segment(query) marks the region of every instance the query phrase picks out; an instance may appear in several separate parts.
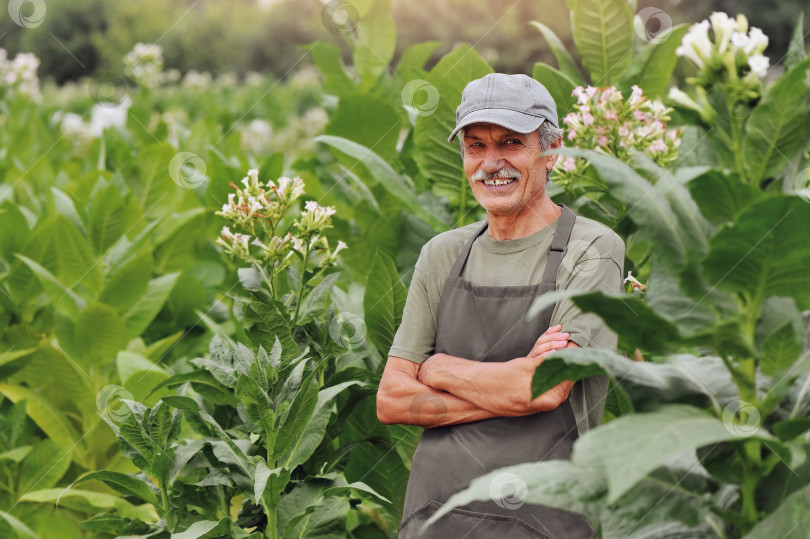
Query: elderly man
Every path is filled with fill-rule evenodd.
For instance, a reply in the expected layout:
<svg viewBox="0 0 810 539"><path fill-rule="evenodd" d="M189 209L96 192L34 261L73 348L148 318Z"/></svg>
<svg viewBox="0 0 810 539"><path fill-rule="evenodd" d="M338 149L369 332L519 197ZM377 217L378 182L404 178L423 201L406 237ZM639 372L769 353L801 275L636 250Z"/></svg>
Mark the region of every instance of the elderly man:
<svg viewBox="0 0 810 539"><path fill-rule="evenodd" d="M491 74L466 85L449 142L458 134L465 173L477 202L486 210L486 220L437 235L423 247L413 275L402 320L389 355L377 395L378 417L384 424L403 423L426 427L413 457L399 537L416 537L422 524L454 493L467 487L471 480L498 468L525 462L568 458L577 435L600 423L608 379L596 376L577 383L565 382L532 400L530 386L534 371L549 353L564 347L616 348L617 338L597 317L579 312L571 301L563 300L529 320L526 314L537 296L556 289L620 291L624 254L624 242L607 227L552 202L546 192L546 184L557 155L542 155L545 150L562 146L555 103L544 86L526 75ZM520 478L504 475L491 484L492 499L455 509L429 528L424 537L506 538L550 537L567 539L593 537L593 531L582 515L524 503L525 488Z"/></svg>

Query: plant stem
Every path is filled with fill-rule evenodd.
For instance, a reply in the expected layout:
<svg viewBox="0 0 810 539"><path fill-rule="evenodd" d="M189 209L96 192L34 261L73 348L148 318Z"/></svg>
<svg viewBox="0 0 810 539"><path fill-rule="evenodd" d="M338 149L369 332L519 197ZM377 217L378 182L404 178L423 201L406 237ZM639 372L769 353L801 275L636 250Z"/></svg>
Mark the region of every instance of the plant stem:
<svg viewBox="0 0 810 539"><path fill-rule="evenodd" d="M297 324L300 308L303 298L305 286L305 274L308 263L308 261L310 250L309 240L307 240L302 266L300 287L298 291L296 304L292 321L291 327L295 328Z"/></svg>
<svg viewBox="0 0 810 539"><path fill-rule="evenodd" d="M166 525L168 530L174 533L174 520L171 514L169 503L169 498L167 490L165 484L160 480L160 486L162 509L162 517L166 519Z"/></svg>
<svg viewBox="0 0 810 539"><path fill-rule="evenodd" d="M264 507L267 519L267 523L265 535L266 535L267 539L276 539L278 534L277 533L277 512L276 507L270 507L266 505Z"/></svg>

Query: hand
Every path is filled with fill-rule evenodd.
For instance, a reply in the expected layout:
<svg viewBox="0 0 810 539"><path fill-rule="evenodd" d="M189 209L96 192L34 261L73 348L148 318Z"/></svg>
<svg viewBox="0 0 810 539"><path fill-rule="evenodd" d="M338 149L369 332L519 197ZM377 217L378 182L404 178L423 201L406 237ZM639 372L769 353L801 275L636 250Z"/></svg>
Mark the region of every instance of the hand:
<svg viewBox="0 0 810 539"><path fill-rule="evenodd" d="M417 380L421 383L425 385L431 386L430 381L432 369L436 367L440 360L440 357L444 354L434 354L425 360L419 367L417 374Z"/></svg>
<svg viewBox="0 0 810 539"><path fill-rule="evenodd" d="M536 364L538 365L555 350L566 348L568 344L569 333L561 332L562 326L558 325L551 327L539 337L527 357L541 360Z"/></svg>
<svg viewBox="0 0 810 539"><path fill-rule="evenodd" d="M568 397L574 385L574 381L565 380L534 399L531 404L531 409L538 412L554 410L562 404Z"/></svg>

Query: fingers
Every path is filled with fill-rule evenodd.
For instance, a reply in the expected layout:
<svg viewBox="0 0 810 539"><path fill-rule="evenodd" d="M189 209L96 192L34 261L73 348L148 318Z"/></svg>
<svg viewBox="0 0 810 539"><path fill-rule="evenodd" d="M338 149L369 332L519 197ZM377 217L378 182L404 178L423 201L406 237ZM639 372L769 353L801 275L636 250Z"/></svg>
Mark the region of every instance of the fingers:
<svg viewBox="0 0 810 539"><path fill-rule="evenodd" d="M545 335L561 331L563 325L559 324L558 325L552 326L551 326L545 331L543 335Z"/></svg>
<svg viewBox="0 0 810 539"><path fill-rule="evenodd" d="M570 334L566 332L561 332L561 325L557 325L551 327L538 338L529 355L531 357L536 357L568 346L568 341Z"/></svg>

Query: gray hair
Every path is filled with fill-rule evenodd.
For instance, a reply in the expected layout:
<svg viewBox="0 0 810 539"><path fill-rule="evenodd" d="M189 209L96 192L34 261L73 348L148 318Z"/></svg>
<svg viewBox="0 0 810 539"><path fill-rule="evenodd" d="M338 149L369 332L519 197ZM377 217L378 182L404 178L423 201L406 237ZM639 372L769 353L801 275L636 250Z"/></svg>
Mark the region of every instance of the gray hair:
<svg viewBox="0 0 810 539"><path fill-rule="evenodd" d="M556 127L546 120L540 126L536 132L538 135L542 152L548 150L551 146L562 138L564 132L562 128ZM465 153L464 137L465 135L465 129L461 128L457 134L460 146L460 155L463 160ZM547 173L546 183L549 183L551 173L550 169Z"/></svg>
<svg viewBox="0 0 810 539"><path fill-rule="evenodd" d="M546 151L555 143L563 137L563 129L553 126L550 122L544 121L536 131L538 135L541 148L541 150ZM460 153L463 160L465 153L464 139L465 133L465 129L461 128L457 134L460 146Z"/></svg>

